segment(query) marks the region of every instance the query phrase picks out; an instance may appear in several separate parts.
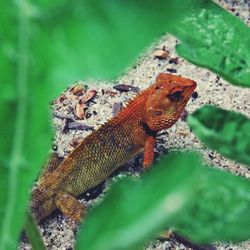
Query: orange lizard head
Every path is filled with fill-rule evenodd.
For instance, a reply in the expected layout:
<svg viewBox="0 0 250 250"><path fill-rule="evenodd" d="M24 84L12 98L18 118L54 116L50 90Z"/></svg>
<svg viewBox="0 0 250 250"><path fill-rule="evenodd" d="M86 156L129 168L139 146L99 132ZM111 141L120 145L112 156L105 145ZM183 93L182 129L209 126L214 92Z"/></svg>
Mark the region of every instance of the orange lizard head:
<svg viewBox="0 0 250 250"><path fill-rule="evenodd" d="M196 82L192 80L179 76L168 74L162 73L157 76L155 84L151 88L151 92L149 96L145 106L146 110L145 114L144 121L150 129L157 132L163 129L171 127L177 120L180 116L193 92L196 87Z"/></svg>

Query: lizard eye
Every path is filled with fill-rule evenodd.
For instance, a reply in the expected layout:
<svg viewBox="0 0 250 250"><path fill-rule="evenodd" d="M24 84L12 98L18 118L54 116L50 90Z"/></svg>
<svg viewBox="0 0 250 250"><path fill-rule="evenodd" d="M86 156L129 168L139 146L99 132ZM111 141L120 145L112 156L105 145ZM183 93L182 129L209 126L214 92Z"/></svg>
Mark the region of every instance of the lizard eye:
<svg viewBox="0 0 250 250"><path fill-rule="evenodd" d="M158 116L162 115L162 111L156 111L153 113L157 116Z"/></svg>
<svg viewBox="0 0 250 250"><path fill-rule="evenodd" d="M174 102L178 102L178 101L182 100L183 96L182 95L182 91L175 91L175 92L169 95L168 96L169 99Z"/></svg>

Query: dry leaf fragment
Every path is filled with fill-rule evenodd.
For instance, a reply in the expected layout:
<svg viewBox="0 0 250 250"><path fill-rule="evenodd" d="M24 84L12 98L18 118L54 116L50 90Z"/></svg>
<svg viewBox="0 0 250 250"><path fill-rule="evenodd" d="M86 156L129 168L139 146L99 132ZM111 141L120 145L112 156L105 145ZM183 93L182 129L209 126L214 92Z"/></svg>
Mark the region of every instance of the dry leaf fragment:
<svg viewBox="0 0 250 250"><path fill-rule="evenodd" d="M61 94L58 99L61 104L65 99L67 99L67 98L65 94Z"/></svg>
<svg viewBox="0 0 250 250"><path fill-rule="evenodd" d="M126 92L130 91L135 92L139 92L140 88L139 90L139 87L131 86L133 85L122 84L118 84L114 86L113 87L113 88L121 92Z"/></svg>
<svg viewBox="0 0 250 250"><path fill-rule="evenodd" d="M74 115L79 119L84 119L87 108L85 104L81 102L80 102L76 104L74 111Z"/></svg>
<svg viewBox="0 0 250 250"><path fill-rule="evenodd" d="M92 126L86 125L80 122L70 122L72 123L68 123L66 127L66 129L79 130L84 130L88 131L89 130L93 131L94 129L94 127Z"/></svg>
<svg viewBox="0 0 250 250"><path fill-rule="evenodd" d="M112 114L115 116L121 111L122 107L122 102L118 102L114 103L114 104L112 108Z"/></svg>
<svg viewBox="0 0 250 250"><path fill-rule="evenodd" d="M90 90L86 92L86 93L82 98L82 102L85 103L89 102L90 101L96 96L97 92L96 90Z"/></svg>
<svg viewBox="0 0 250 250"><path fill-rule="evenodd" d="M54 113L53 111L53 115L52 113L53 117L54 117L64 120L64 119L68 119L72 121L74 121L75 120L73 115L71 114L65 114L62 112L55 111Z"/></svg>
<svg viewBox="0 0 250 250"><path fill-rule="evenodd" d="M155 50L153 54L154 56L155 57L162 60L166 60L168 58L169 54L169 52L165 50L161 49L157 49L159 50Z"/></svg>
<svg viewBox="0 0 250 250"><path fill-rule="evenodd" d="M75 85L70 89L70 92L74 95L80 95L84 94L86 90L86 86L82 83L79 83Z"/></svg>
<svg viewBox="0 0 250 250"><path fill-rule="evenodd" d="M67 99L71 101L77 100L77 96L73 94L70 92L69 92L65 94Z"/></svg>
<svg viewBox="0 0 250 250"><path fill-rule="evenodd" d="M176 66L179 62L179 58L177 57L173 58L172 57L169 61L170 64L176 64Z"/></svg>
<svg viewBox="0 0 250 250"><path fill-rule="evenodd" d="M106 93L108 95L112 97L113 97L119 93L109 90L107 90Z"/></svg>
<svg viewBox="0 0 250 250"><path fill-rule="evenodd" d="M69 144L74 147L75 147L81 143L84 139L82 138L75 138L71 140Z"/></svg>
<svg viewBox="0 0 250 250"><path fill-rule="evenodd" d="M189 135L190 135L190 131L188 130L182 130L184 131L179 131L178 134L185 137Z"/></svg>

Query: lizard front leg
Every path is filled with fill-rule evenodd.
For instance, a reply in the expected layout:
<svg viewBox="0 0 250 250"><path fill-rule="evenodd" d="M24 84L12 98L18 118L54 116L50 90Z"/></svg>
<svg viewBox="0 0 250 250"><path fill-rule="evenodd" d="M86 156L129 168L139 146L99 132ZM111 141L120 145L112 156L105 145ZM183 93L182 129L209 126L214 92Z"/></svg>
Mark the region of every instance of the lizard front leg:
<svg viewBox="0 0 250 250"><path fill-rule="evenodd" d="M153 164L154 158L154 149L156 142L156 138L152 136L151 136L147 138L145 143L144 158L143 164L144 168L148 168L149 166Z"/></svg>
<svg viewBox="0 0 250 250"><path fill-rule="evenodd" d="M79 222L83 218L87 211L87 207L79 201L73 196L67 193L59 192L61 193L57 194L55 201L56 205L57 208L66 216L75 221Z"/></svg>

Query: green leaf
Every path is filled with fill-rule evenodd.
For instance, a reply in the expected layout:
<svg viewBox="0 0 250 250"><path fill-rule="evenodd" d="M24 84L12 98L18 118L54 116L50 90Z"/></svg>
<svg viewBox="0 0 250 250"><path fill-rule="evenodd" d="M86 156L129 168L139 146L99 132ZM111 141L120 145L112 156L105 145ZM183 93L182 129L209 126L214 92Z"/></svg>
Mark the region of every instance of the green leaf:
<svg viewBox="0 0 250 250"><path fill-rule="evenodd" d="M189 207L178 217L179 222L175 224L182 234L199 243L208 243L212 241L232 241L237 242L249 239L250 235L250 181L244 178L235 176L230 173L215 169L207 168L200 180L197 192L192 198L194 205Z"/></svg>
<svg viewBox="0 0 250 250"><path fill-rule="evenodd" d="M174 227L183 235L198 243L209 243L216 240L223 241L231 240L236 241L247 240L250 236L250 184L249 180L235 176L233 174L209 167L204 167L195 153L187 152L182 152L168 155L162 158L156 166L141 179L123 179L112 185L109 192L103 201L90 210L79 232L76 249L87 249L94 250L101 249L105 250L120 249L137 249L150 238L157 237L158 233L167 228Z"/></svg>
<svg viewBox="0 0 250 250"><path fill-rule="evenodd" d="M39 59L41 57L44 69L49 67L49 77L51 82L71 82L78 79L95 78L112 78L117 76L133 63L135 62L137 55L150 45L155 38L160 36L166 32L168 26L172 25L178 16L171 14L182 12L188 4L190 0L188 0L182 5L163 0L156 1L144 0L114 0L104 1L98 0L94 1L90 0L73 2L69 1L58 1L58 0L49 5L41 4L45 1L36 1L36 6L38 13L34 18L34 24L36 25L33 36L34 48L34 61L37 54ZM46 55L43 51L47 51Z"/></svg>
<svg viewBox="0 0 250 250"><path fill-rule="evenodd" d="M201 141L205 143L209 147L217 151L225 156L235 160L246 164L250 167L250 120L242 114L224 110L210 105L206 105L201 108L188 117L188 123L191 128Z"/></svg>
<svg viewBox="0 0 250 250"><path fill-rule="evenodd" d="M0 114L0 136L1 140L0 147L0 248L5 249L11 249L16 248L18 236L23 223L25 210L32 182L36 176L48 150L51 136L49 121L48 103L70 82L80 79L93 78L110 78L116 76L133 62L138 54L158 36L175 26L181 27L179 18L184 19L192 9L202 11L208 1L188 0L167 1L163 0L155 1L114 0L106 1L79 1L75 2L64 0L27 2L27 0L5 2L3 0L0 5L2 13L0 17L0 40L1 46L0 63L0 82L1 86L0 97L0 104L2 108ZM248 52L244 45L248 38L249 31L240 24L239 29L240 35L234 35L233 40L225 40L230 42L242 36L242 46L236 46L233 42L231 52L238 51L230 58L235 58L236 64L241 63L239 67L233 68L234 76L234 81L241 83L249 82L245 68L249 67ZM225 76L229 75L225 66ZM227 59L222 65L228 65ZM242 35L242 30L247 32ZM208 60L206 55L203 60ZM191 34L189 29L187 36Z"/></svg>
<svg viewBox="0 0 250 250"><path fill-rule="evenodd" d="M49 147L51 134L49 122L48 103L52 96L52 92L49 89L48 85L35 82L29 81L29 72L31 63L29 55L30 41L30 25L26 10L25 1L19 1L20 6L14 6L8 3L3 6L2 12L11 14L17 23L17 27L14 25L6 27L10 29L9 36L7 36L2 48L9 48L5 51L5 63L1 64L0 68L5 70L1 77L5 79L1 81L0 106L4 107L0 113L0 136L1 140L0 147L0 229L0 249L16 249L21 230L24 222L31 185L38 173ZM17 39L16 43L10 44L8 39ZM14 17L13 13L19 16ZM9 23L5 20L6 25Z"/></svg>
<svg viewBox="0 0 250 250"><path fill-rule="evenodd" d="M179 22L172 26L172 33L179 38L181 43L176 47L178 54L195 64L208 68L217 73L233 84L245 87L250 87L250 28L238 18L234 16L220 7L212 1L208 0L198 1L200 0L193 0L189 8L181 18Z"/></svg>
<svg viewBox="0 0 250 250"><path fill-rule="evenodd" d="M189 0L179 7L164 0L158 1L111 0L107 1L46 1L40 0L31 2L27 0L0 2L1 12L0 42L1 44L0 63L0 82L1 86L0 97L0 104L2 108L0 114L0 139L0 181L1 185L0 196L0 249L7 249L16 248L17 242L23 221L31 184L37 175L48 150L51 138L51 132L49 122L48 103L67 86L69 82L90 77L106 78L116 76L135 60L137 54L143 51L143 48L151 43L153 38L166 30L167 25L174 23L177 17L171 13L182 13L189 4Z"/></svg>
<svg viewBox="0 0 250 250"><path fill-rule="evenodd" d="M42 237L36 222L30 213L27 213L25 227L24 225L25 231L25 232L28 238L31 242L32 248L36 250L46 250L46 247L42 239Z"/></svg>
<svg viewBox="0 0 250 250"><path fill-rule="evenodd" d="M0 97L0 104L2 108L0 114L0 136L1 140L0 147L0 249L15 249L24 220L24 216L32 183L35 179L44 160L51 141L51 132L49 120L48 104L69 82L91 76L100 77L108 77L116 75L135 59L137 53L150 43L154 36L160 33L163 29L163 15L157 15L163 12L158 4L147 1L141 5L139 1L80 1L76 2L66 1L43 1L29 2L25 0L1 2L0 6L2 11L0 33L1 52L0 57L1 62L0 67L0 82L1 86ZM159 28L157 22L162 24ZM150 17L154 18L152 23ZM161 3L167 4L162 0Z"/></svg>
<svg viewBox="0 0 250 250"><path fill-rule="evenodd" d="M85 249L94 250L101 249L105 250L118 249L134 249L140 246L151 237L173 223L175 219L186 207L193 195L199 180L200 164L199 157L193 153L183 153L177 155L173 154L163 158L152 170L145 175L143 179L124 179L114 184L103 202L99 205L93 208L88 214L79 233L76 249Z"/></svg>

